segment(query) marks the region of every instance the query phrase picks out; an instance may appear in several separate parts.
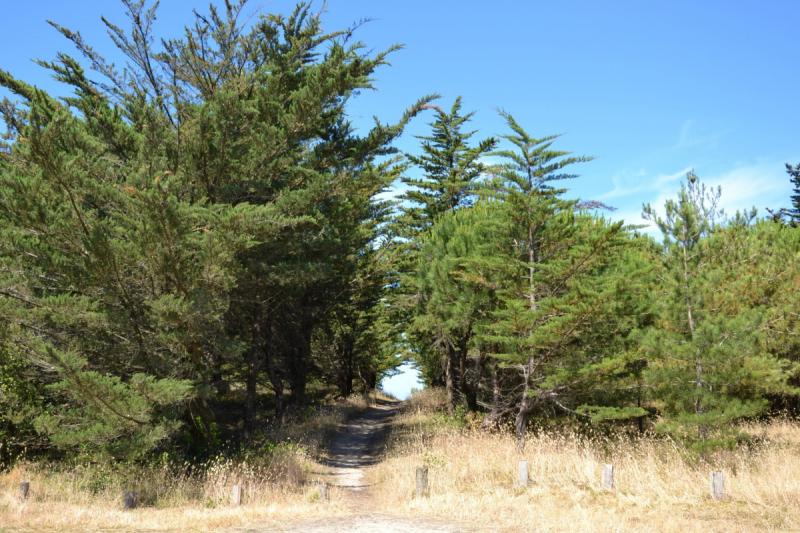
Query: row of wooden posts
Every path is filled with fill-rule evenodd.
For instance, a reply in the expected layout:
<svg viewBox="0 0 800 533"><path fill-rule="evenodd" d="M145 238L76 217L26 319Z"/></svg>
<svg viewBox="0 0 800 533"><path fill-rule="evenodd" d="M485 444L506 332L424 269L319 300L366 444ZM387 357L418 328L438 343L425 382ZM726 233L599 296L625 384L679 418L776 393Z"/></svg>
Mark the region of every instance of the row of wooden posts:
<svg viewBox="0 0 800 533"><path fill-rule="evenodd" d="M725 498L724 487L724 473L720 471L713 471L710 477L710 495L715 500L721 500ZM416 470L416 489L415 493L417 498L427 497L430 493L428 481L428 467L418 467ZM611 491L615 490L615 481L614 476L615 472L614 465L610 464L604 464L601 473L601 485L603 489ZM521 487L527 487L529 484L529 474L528 463L525 459L518 462L518 472L517 485Z"/></svg>
<svg viewBox="0 0 800 533"><path fill-rule="evenodd" d="M430 496L430 488L428 480L428 467L417 467L416 472L416 478L415 497L424 498ZM710 477L710 495L715 500L722 500L724 496L724 474L720 471L713 471ZM615 490L614 468L613 464L605 464L602 469L601 478L601 485L603 489L611 491ZM529 484L529 474L528 463L525 459L518 462L518 472L517 485L526 488ZM125 509L132 509L137 507L139 502L139 494L133 491L126 491L123 496L123 505ZM237 506L242 504L244 496L243 486L235 483L231 490L231 504ZM328 501L330 497L330 488L328 484L323 482L318 484L320 501ZM26 500L30 493L30 481L22 481L19 486L19 495L21 500Z"/></svg>
<svg viewBox="0 0 800 533"><path fill-rule="evenodd" d="M126 509L133 509L137 507L139 503L139 494L134 491L125 491L123 494L123 507ZM231 504L237 506L242 504L243 500L243 486L237 484L232 486L231 495ZM31 485L29 481L22 481L19 486L19 497L22 501L27 500L30 494L30 489ZM323 483L320 487L320 494L323 499L328 500L329 496L328 485Z"/></svg>

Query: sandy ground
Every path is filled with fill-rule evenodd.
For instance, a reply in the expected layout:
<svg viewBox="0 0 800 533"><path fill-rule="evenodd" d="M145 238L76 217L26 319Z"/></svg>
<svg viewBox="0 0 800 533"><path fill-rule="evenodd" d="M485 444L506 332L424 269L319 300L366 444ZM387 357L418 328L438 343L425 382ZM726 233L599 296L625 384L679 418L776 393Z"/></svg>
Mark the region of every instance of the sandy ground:
<svg viewBox="0 0 800 533"><path fill-rule="evenodd" d="M332 487L331 498L341 498L352 512L352 516L320 520L313 520L277 526L240 528L234 531L245 533L337 533L341 532L358 533L384 532L389 533L459 532L468 530L454 525L421 520L413 520L369 513L370 487L365 481L364 469L380 461L386 439L391 429L392 419L402 405L398 402L379 401L358 416L341 425L332 440L328 455L321 469L314 474L320 483L326 483Z"/></svg>
<svg viewBox="0 0 800 533"><path fill-rule="evenodd" d="M289 525L283 528L275 529L249 529L239 530L249 533L271 533L275 532L298 533L422 533L430 532L441 533L451 533L465 531L454 526L422 520L406 520L388 516L372 515L361 515L350 517L340 518L329 520L318 520Z"/></svg>

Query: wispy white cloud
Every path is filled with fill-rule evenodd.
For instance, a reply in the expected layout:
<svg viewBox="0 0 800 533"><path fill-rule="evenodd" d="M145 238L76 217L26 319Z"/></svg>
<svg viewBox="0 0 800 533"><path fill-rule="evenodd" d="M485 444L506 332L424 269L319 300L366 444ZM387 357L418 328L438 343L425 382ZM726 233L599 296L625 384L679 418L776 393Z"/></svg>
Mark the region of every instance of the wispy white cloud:
<svg viewBox="0 0 800 533"><path fill-rule="evenodd" d="M615 198L621 198L650 192L659 191L676 183L690 170L690 166L676 172L648 177L646 171L642 169L633 176L625 178L619 175L612 177L613 189L601 195L599 199L604 201Z"/></svg>
<svg viewBox="0 0 800 533"><path fill-rule="evenodd" d="M719 186L722 190L721 204L730 215L737 210L747 209L754 206L762 211L767 207L779 207L788 201L791 186L782 160L768 163L763 163L735 168L721 175L708 178L707 183L714 187Z"/></svg>
<svg viewBox="0 0 800 533"><path fill-rule="evenodd" d="M677 191L677 184L692 167L686 167L674 172L664 174L650 175L646 170L642 169L635 173L629 173L625 175L617 175L612 178L613 189L601 195L600 200L607 200L637 195L653 196L663 190L673 188ZM678 133L677 141L672 145L664 148L660 152L671 154L670 158L674 157L671 152L700 147L712 147L726 132L699 133L695 121L687 118L683 123Z"/></svg>
<svg viewBox="0 0 800 533"><path fill-rule="evenodd" d="M715 146L721 138L725 135L726 131L706 132L699 132L696 123L693 119L686 119L683 123L680 129L676 143L670 148L674 150L679 150L702 147L711 148Z"/></svg>
<svg viewBox="0 0 800 533"><path fill-rule="evenodd" d="M721 188L720 206L728 216L738 211L756 207L763 216L766 207L777 208L787 203L790 192L790 185L784 169L783 160L776 161L762 161L753 164L737 166L720 174L708 176L699 175L700 180L708 186ZM641 187L630 187L625 194L620 193L616 195L629 197L627 205L612 214L610 218L624 221L629 224L644 224L648 233L655 232L655 227L641 216L641 203L650 203L657 211L661 210L666 200L676 197L680 187L681 178L686 174L687 168L674 173L661 175L649 180ZM631 205L634 201L639 205Z"/></svg>

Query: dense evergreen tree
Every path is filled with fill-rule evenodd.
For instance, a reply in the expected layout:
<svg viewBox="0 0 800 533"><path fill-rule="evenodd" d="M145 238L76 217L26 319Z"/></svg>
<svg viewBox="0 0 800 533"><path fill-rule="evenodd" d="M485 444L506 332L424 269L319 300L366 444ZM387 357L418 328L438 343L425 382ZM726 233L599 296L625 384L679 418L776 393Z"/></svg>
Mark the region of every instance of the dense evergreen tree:
<svg viewBox="0 0 800 533"><path fill-rule="evenodd" d="M400 241L395 243L398 250L396 265L398 276L393 295L393 304L396 322L413 322L413 311L423 289L415 285L419 280L415 275L418 257L419 240L425 238L425 234L442 215L471 204L481 176L485 168L480 158L495 146L494 138L488 138L471 145L470 141L476 132L464 130L475 113L462 114L462 101L458 96L448 112L432 104L436 118L430 125L431 135L418 137L421 142L421 155L406 154L406 162L413 170L422 173L419 178L403 177L401 181L408 188L400 198L400 213L392 226ZM462 370L465 366L454 361L459 357L452 350L446 349L440 337L427 335L430 331L424 328L415 328L407 339L423 368L429 383L446 385L452 406L460 394L454 388L465 379Z"/></svg>
<svg viewBox="0 0 800 533"><path fill-rule="evenodd" d="M407 154L408 162L422 172L420 179L404 177L401 182L409 188L401 198L406 204L401 221L404 227L404 234L412 236L420 233L431 226L439 216L446 212L469 204L484 168L481 158L495 146L496 141L491 136L470 147L470 139L475 135L476 131L463 131L465 127L473 117L474 113L461 114L461 97L457 97L448 113L433 105L437 117L430 125L432 134L420 137L422 154L418 155Z"/></svg>
<svg viewBox="0 0 800 533"><path fill-rule="evenodd" d="M503 136L514 148L495 152L507 162L498 169L498 198L507 205L509 212L508 265L507 284L501 293L502 302L488 338L499 345L502 351L494 355L506 365L513 365L520 375L520 387L517 393L515 426L519 444L523 444L529 413L545 402L560 404L558 388L551 387L550 377L574 351L570 346L571 340L580 338L582 325L587 324L586 314L592 311L592 300L577 298L581 292L588 292L585 281L594 270L602 267L608 258L607 249L617 246L622 224L608 225L576 213L576 201L563 200L560 196L564 191L553 186L553 182L575 177L563 170L588 158L572 156L567 152L552 149L556 136L537 138L530 136L510 115L504 114L511 133Z"/></svg>
<svg viewBox="0 0 800 533"><path fill-rule="evenodd" d="M60 53L54 62L40 62L75 92L62 102L2 71L0 83L18 97L18 106L7 101L2 108L10 137L0 163L0 218L2 275L3 363L20 376L36 376L35 429L56 445L71 449L96 447L120 456L134 456L159 446L187 420L199 438L214 425L213 404L232 382L245 382L243 428L253 430L258 390L265 373L280 412L286 387L291 402L304 402L308 380L322 374L311 348L315 332L331 328L331 323L347 324L346 350L370 349L361 336L371 334L362 317L379 301L383 271L371 266L376 230L387 208L372 199L398 176L390 143L427 100L421 100L395 125L377 124L363 136L355 134L344 113L353 91L370 87L370 78L392 50L370 56L350 40L351 30L326 33L308 5L299 5L289 17L265 16L246 28L237 19L245 3L226 3L222 11L211 6L208 16L198 15L181 39L164 40L162 49L154 48L155 5L128 1L129 33L104 19L113 42L129 61L120 71L109 64L75 32L54 24L79 50L100 81L89 78L79 60ZM359 359L372 387L381 368L366 354L350 354ZM30 392L9 384L8 411Z"/></svg>
<svg viewBox="0 0 800 533"><path fill-rule="evenodd" d="M789 164L786 164L786 170L789 175L792 186L792 194L790 198L791 202L791 208L783 209L781 214L789 220L790 224L796 226L800 225L800 163L799 163L793 167Z"/></svg>
<svg viewBox="0 0 800 533"><path fill-rule="evenodd" d="M735 420L763 413L768 405L766 394L794 393L787 383L790 373L788 360L768 354L764 345L764 310L758 305L742 306L734 301L722 306L718 294L722 287L718 283L728 277L732 256L743 252L734 249L735 239L720 237L722 214L718 209L720 190L708 190L691 172L676 199L666 201L663 216L649 205L645 206L645 215L656 223L664 237L664 260L667 276L658 290L661 307L659 321L641 342L650 356L648 379L653 387L662 419L660 427L693 443L700 449L726 444L736 434ZM725 284L723 292L741 297L734 281L732 286ZM731 237L742 227L728 229ZM716 244L722 238L726 245Z"/></svg>
<svg viewBox="0 0 800 533"><path fill-rule="evenodd" d="M413 331L433 340L433 345L439 353L444 353L446 389L451 413L462 403L471 410L477 410L477 396L485 355L475 340L476 332L492 311L495 299L492 277L500 266L500 225L507 223L495 204L485 202L461 210L448 212L440 218L423 240L418 263L416 285L419 296L418 308L414 318ZM469 351L477 352L471 370L468 366ZM439 367L437 361L422 363Z"/></svg>
<svg viewBox="0 0 800 533"><path fill-rule="evenodd" d="M227 442L249 437L311 401L369 391L401 362L414 357L429 383L446 386L451 414L483 412L486 429L511 421L522 446L531 417L658 428L703 450L737 441L736 421L782 408L797 409L800 360L800 166L786 165L795 191L781 221L757 220L754 210L726 219L717 208L720 192L706 189L693 173L662 212L646 205L645 214L663 233L663 244L594 212L597 205L567 198L573 165L589 160L554 148L558 136L532 137L507 113L502 145L467 128L474 114L462 112L460 97L445 111L422 97L393 124L376 123L360 134L348 120L350 98L366 88L394 48L373 54L352 40L355 28L326 33L317 14L303 3L286 16L266 14L245 25L239 20L245 1L229 2L198 15L180 38L160 40L153 33L157 1L125 0L130 29L102 20L125 64L115 67L72 30L52 24L80 53L38 62L72 91L60 100L0 69L0 85L13 95L0 103L5 133L0 145L0 463L21 449L140 460L155 451L212 452L224 422ZM425 109L435 116L416 153L399 156L392 146L410 119ZM405 188L397 202L379 200L397 182Z"/></svg>

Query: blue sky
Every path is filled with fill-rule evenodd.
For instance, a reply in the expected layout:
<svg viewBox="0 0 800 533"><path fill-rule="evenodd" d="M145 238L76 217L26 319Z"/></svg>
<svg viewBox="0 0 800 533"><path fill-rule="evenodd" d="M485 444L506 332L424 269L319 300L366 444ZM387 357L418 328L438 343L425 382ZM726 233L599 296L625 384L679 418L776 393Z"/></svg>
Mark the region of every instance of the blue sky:
<svg viewBox="0 0 800 533"><path fill-rule="evenodd" d="M800 19L800 1L574 1L547 2L405 1L328 0L324 19L327 29L339 29L365 18L372 19L356 34L371 48L379 50L397 42L405 45L376 76L377 91L364 93L354 100L350 110L354 123L367 125L374 114L385 120L397 119L403 108L425 93L440 92L444 106L462 94L465 109L477 111L473 124L485 137L505 131L496 109L506 109L533 135L562 133L558 147L597 158L579 168L582 177L570 184L571 194L586 199L600 199L618 209L609 216L637 223L643 201L659 205L674 193L687 169L694 168L703 181L723 187L723 204L730 211L746 207L778 207L788 203L789 183L782 164L800 161L800 107L796 93L800 84L800 44L795 36ZM53 58L55 51L70 48L44 21L49 18L79 31L99 49L114 53L98 22L101 14L122 23L120 4L109 0L72 2L39 0L7 3L0 23L0 67L52 91L48 74L31 62L31 58ZM163 0L157 30L161 35L176 36L195 6L202 11L206 3L172 0ZM294 2L253 0L245 12L288 12ZM420 118L397 145L405 151L415 150L414 134L424 133L429 116Z"/></svg>
<svg viewBox="0 0 800 533"><path fill-rule="evenodd" d="M408 398L414 389L422 389L423 385L420 380L420 373L416 366L412 363L405 363L398 368L396 373L382 379L380 386L381 390L399 399L403 400Z"/></svg>

